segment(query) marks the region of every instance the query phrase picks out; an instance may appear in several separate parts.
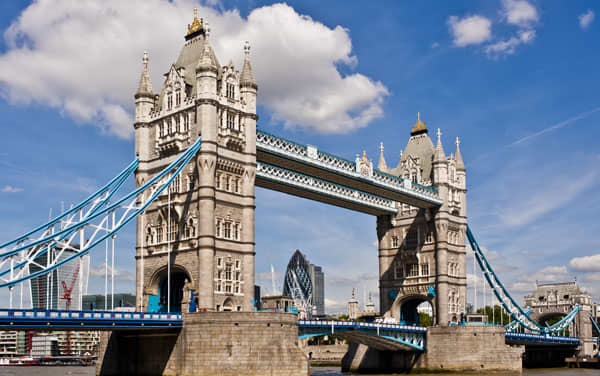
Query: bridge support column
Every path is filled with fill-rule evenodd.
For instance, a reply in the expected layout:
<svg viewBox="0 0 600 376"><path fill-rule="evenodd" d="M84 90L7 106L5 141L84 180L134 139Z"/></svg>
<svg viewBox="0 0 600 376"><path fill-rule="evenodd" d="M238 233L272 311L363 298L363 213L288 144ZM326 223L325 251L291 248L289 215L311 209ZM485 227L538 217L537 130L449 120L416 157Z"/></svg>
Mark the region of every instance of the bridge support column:
<svg viewBox="0 0 600 376"><path fill-rule="evenodd" d="M435 244L436 274L435 304L436 306L435 324L442 326L447 326L451 320L450 320L448 312L448 263L447 252L448 248L447 237L447 229L448 225L447 221L435 218L434 222L436 246Z"/></svg>
<svg viewBox="0 0 600 376"><path fill-rule="evenodd" d="M309 376L308 358L296 344L298 332L296 315L268 312L197 312L183 314L183 326L181 330L139 330L104 332L100 347L97 373L101 375L159 375L236 376L240 375L255 376L291 376Z"/></svg>
<svg viewBox="0 0 600 376"><path fill-rule="evenodd" d="M590 320L591 309L591 305L587 304L580 304L579 311L575 320L576 331L577 331L576 335L580 338L581 344L579 348L579 356L583 357L588 356L592 356L594 352L594 344L592 328L592 324Z"/></svg>
<svg viewBox="0 0 600 376"><path fill-rule="evenodd" d="M454 326L450 327L428 327L425 352L393 351L383 351L361 344L351 342L347 353L342 360L342 370L363 373L376 373L405 372L415 369L438 372L443 371L455 372L470 371L488 372L493 371L520 372L522 368L522 356L525 349L521 346L511 346L505 344L504 329L499 326Z"/></svg>

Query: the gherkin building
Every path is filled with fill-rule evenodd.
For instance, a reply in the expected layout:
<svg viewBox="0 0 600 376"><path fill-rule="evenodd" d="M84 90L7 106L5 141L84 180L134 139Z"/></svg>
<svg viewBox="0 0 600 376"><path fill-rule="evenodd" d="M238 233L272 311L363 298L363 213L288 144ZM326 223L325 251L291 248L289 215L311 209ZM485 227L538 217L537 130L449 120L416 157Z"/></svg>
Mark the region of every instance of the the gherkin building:
<svg viewBox="0 0 600 376"><path fill-rule="evenodd" d="M303 300L311 301L313 294L313 287L310 270L310 264L300 250L296 250L288 263L284 280L283 295ZM297 296L299 292L303 296Z"/></svg>

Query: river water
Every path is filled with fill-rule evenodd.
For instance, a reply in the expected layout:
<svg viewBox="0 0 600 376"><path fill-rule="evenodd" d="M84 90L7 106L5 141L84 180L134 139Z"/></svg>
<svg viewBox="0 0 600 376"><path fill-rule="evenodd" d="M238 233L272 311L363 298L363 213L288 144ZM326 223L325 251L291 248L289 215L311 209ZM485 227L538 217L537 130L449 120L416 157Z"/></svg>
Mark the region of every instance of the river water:
<svg viewBox="0 0 600 376"><path fill-rule="evenodd" d="M600 370L594 369L577 369L556 368L552 369L536 369L524 370L522 374L516 373L508 373L504 374L500 373L494 373L493 376L514 376L518 375L535 376L569 376L600 375ZM314 367L311 376L329 376L348 375L341 372L339 368L335 367ZM442 375L446 376L465 375L460 373L439 373L430 375L438 376ZM480 373L470 373L467 375L487 375L490 373L482 372ZM429 374L415 373L421 376L427 375ZM389 374L384 376L390 376Z"/></svg>
<svg viewBox="0 0 600 376"><path fill-rule="evenodd" d="M63 367L57 366L35 367L12 367L0 366L0 376L33 376L37 375L52 376L61 376L65 375L78 376L95 376L95 367L85 367L73 366ZM594 369L576 369L557 368L553 369L540 369L524 370L522 375L529 376L569 376L600 375L600 370ZM311 376L330 376L349 375L341 373L338 367L314 367L311 372ZM514 374L493 374L496 376L514 376L522 374L516 373ZM464 374L459 374L444 373L441 375L451 376ZM469 375L485 375L488 373L469 373ZM438 372L435 376L441 376ZM426 375L419 373L421 376ZM384 376L390 376L389 374Z"/></svg>

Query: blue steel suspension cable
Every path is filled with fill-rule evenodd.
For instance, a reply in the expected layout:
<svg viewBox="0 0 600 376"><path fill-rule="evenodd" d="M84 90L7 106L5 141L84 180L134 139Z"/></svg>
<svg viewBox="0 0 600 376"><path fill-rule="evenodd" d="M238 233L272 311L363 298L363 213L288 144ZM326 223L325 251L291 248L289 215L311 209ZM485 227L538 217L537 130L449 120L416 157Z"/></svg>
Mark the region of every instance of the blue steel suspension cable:
<svg viewBox="0 0 600 376"><path fill-rule="evenodd" d="M75 231L82 227L87 225L90 221L119 208L121 204L149 188L157 181L173 170L175 166L179 165L165 184L159 187L153 195L139 208L128 218L122 218L119 224L109 232L99 238L75 254L58 262L51 267L36 272L9 282L0 283L0 287L8 287L13 286L23 281L32 279L38 276L46 274L66 263L89 252L94 247L101 242L117 232L134 218L141 213L166 189L185 166L193 157L200 148L202 139L198 138L198 140L191 146L179 157L145 184L106 208L95 213L89 217L83 222L72 225L56 233L51 237L38 241L36 245L49 240L57 235L71 231ZM0 255L0 257L6 257L8 253L14 254L15 250Z"/></svg>
<svg viewBox="0 0 600 376"><path fill-rule="evenodd" d="M192 152L196 152L199 147L199 140L197 149L195 144L193 145L167 167L155 176L144 185L133 191L110 206L104 209L98 211L88 217L85 222L76 223L58 231L51 235L41 239L39 239L26 246L23 246L7 252L0 253L0 257L2 258L13 255L21 251L40 244L44 244L58 236L73 230L77 230L88 222L110 211L124 202L137 195L169 172L175 166L184 159Z"/></svg>
<svg viewBox="0 0 600 376"><path fill-rule="evenodd" d="M110 188L115 182L124 176L128 176L136 170L139 163L138 157L136 158L121 172L102 187L76 206L66 211L57 217L44 224L43 224L24 234L12 240L2 244L0 244L0 250L16 243L18 243L26 239L33 234L43 229L53 226L61 220L71 214L76 212L87 205Z"/></svg>
<svg viewBox="0 0 600 376"><path fill-rule="evenodd" d="M475 253L478 262L483 271L485 270L484 275L490 286L493 290L495 295L499 299L506 310L510 312L512 317L520 323L524 327L530 330L542 333L554 333L560 331L574 319L579 309L578 305L566 316L559 322L549 327L544 327L531 318L528 313L523 310L516 302L508 292L491 267L485 256L481 250L469 227L467 225L467 236ZM503 299L499 291L495 287L490 277L490 273L492 275L497 284L502 290L504 294L512 303L522 316L526 317L529 321L537 327L533 327L525 322L511 310Z"/></svg>
<svg viewBox="0 0 600 376"><path fill-rule="evenodd" d="M138 166L138 158L123 171L123 172L113 179L98 192L106 190L114 185L114 189L110 190L108 195L98 201L102 204L93 207L80 219L85 219L100 209L102 205L109 202L111 197L116 193ZM56 237L52 233L51 236L53 241L50 245L43 244L42 252L37 253L33 249L37 246L30 244L26 246L22 246L18 249L12 250L13 253L21 251L25 249L32 250L29 255L33 254L36 257L46 254L49 250L53 250L58 244L68 236L72 236L77 230L71 231ZM12 270L19 270L27 264L27 260L11 267ZM85 201L78 205L78 207L82 208L92 200L86 199ZM11 269L0 272L0 277L6 275ZM0 255L3 259L3 262L12 255L5 256L6 253ZM64 215L62 215L53 221L55 225L59 219L64 218Z"/></svg>

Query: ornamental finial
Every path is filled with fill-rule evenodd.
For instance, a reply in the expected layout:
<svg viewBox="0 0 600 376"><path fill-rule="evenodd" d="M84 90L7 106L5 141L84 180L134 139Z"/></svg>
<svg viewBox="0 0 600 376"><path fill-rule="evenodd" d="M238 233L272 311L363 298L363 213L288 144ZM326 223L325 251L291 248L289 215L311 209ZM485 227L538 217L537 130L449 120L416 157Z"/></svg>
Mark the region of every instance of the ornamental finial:
<svg viewBox="0 0 600 376"><path fill-rule="evenodd" d="M421 121L420 116L420 112L418 112L417 115L417 122L413 125L411 133L411 137L413 135L417 135L423 133L427 133L427 131L425 123Z"/></svg>
<svg viewBox="0 0 600 376"><path fill-rule="evenodd" d="M439 144L441 140L442 133L440 128L438 128L436 133L437 137L437 140Z"/></svg>
<svg viewBox="0 0 600 376"><path fill-rule="evenodd" d="M244 48L244 52L247 57L250 53L250 45L248 41L245 41Z"/></svg>
<svg viewBox="0 0 600 376"><path fill-rule="evenodd" d="M197 7L194 7L194 18L192 24L188 24L187 31L186 40L190 39L197 35L196 33L202 33L206 35L206 33L208 29L204 27L203 23L203 19L198 20L198 12Z"/></svg>
<svg viewBox="0 0 600 376"><path fill-rule="evenodd" d="M460 137L456 137L456 139L455 143L457 147L457 149L458 149L461 142L459 138Z"/></svg>
<svg viewBox="0 0 600 376"><path fill-rule="evenodd" d="M148 53L149 52L145 51L144 50L143 59L144 70L147 71L148 65Z"/></svg>
<svg viewBox="0 0 600 376"><path fill-rule="evenodd" d="M380 151L383 152L384 151L384 147L383 142L380 142Z"/></svg>

